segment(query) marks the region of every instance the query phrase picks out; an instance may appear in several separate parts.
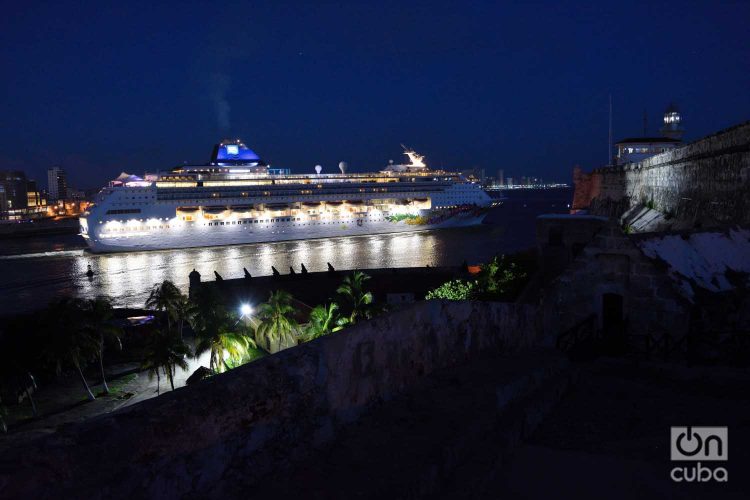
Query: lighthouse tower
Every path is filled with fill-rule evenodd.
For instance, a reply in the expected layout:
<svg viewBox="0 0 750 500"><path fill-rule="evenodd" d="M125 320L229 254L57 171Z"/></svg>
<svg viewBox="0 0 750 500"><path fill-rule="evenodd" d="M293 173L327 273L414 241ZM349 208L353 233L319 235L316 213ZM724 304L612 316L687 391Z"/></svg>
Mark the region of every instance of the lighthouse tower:
<svg viewBox="0 0 750 500"><path fill-rule="evenodd" d="M663 121L663 127L660 129L662 136L673 139L681 140L684 132L681 122L681 115L679 110L674 103L670 103L664 114Z"/></svg>

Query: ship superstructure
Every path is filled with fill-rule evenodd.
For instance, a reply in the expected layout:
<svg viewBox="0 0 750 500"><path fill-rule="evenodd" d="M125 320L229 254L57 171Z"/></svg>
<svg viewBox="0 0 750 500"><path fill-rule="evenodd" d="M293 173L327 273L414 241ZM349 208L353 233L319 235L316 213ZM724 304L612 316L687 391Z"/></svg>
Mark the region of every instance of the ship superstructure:
<svg viewBox="0 0 750 500"><path fill-rule="evenodd" d="M99 192L93 205L81 220L81 233L93 252L110 252L224 245L410 231L479 224L493 202L478 184L469 182L457 173L428 169L421 156L410 150L405 152L410 161L406 164L391 164L377 173L347 173L346 163L341 162L339 173L323 173L321 168L310 174L291 174L288 170L272 168L239 140L226 140L215 146L210 163L204 165L176 167L169 172L147 175L143 178L124 173Z"/></svg>

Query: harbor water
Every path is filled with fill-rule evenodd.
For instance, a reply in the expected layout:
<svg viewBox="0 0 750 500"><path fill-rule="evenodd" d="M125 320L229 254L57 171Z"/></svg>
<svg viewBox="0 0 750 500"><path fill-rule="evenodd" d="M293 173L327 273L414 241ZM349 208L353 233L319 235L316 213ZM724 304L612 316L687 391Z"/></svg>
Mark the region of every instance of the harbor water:
<svg viewBox="0 0 750 500"><path fill-rule="evenodd" d="M325 271L329 262L337 269L354 269L459 265L463 262L478 263L486 261L496 254L510 253L534 247L536 216L545 213L567 213L572 197L571 189L551 189L547 190L511 190L504 193L507 198L503 205L492 210L481 226L410 233L335 238L217 247L109 254L93 254L88 251L82 238L76 235L0 240L0 316L42 308L56 297L69 296L88 298L98 295L108 295L117 307L142 307L152 286L166 279L172 280L185 292L188 287L188 274L195 268L205 280L214 280L214 270L226 279L243 277L243 267L253 275L271 275L271 266L286 274L292 265L297 272L303 262L309 271ZM90 264L95 276L90 278L85 274Z"/></svg>

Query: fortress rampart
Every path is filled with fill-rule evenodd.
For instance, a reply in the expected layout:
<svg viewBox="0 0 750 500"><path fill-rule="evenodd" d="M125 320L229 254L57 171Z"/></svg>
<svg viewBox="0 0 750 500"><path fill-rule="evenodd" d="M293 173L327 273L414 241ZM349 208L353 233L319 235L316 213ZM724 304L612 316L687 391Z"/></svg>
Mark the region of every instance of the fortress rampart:
<svg viewBox="0 0 750 500"><path fill-rule="evenodd" d="M678 148L656 155L639 162L620 166L599 168L587 175L576 168L574 175L576 187L573 210L587 209L590 214L612 217L619 217L629 210L641 205L661 212L672 227L687 228L750 223L750 122L746 122Z"/></svg>

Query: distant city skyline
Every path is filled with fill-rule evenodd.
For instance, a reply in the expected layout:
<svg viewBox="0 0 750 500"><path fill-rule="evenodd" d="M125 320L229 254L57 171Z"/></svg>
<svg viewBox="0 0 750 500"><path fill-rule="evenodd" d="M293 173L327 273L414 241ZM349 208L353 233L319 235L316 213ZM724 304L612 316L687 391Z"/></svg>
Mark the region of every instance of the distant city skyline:
<svg viewBox="0 0 750 500"><path fill-rule="evenodd" d="M481 168L491 175L503 168L507 177L532 176L569 183L574 164L589 169L607 163L609 94L614 104L614 140L642 134L645 109L651 134L658 133L664 109L673 101L682 109L687 142L748 119L750 76L743 62L750 50L746 27L750 4L696 5L643 3L635 17L630 7L606 4L567 7L554 3L528 5L470 4L448 2L315 4L289 2L263 5L228 4L221 8L191 4L124 4L77 10L61 4L38 8L30 3L8 5L1 23L3 41L0 102L5 118L0 126L0 170L20 169L41 182L49 168L60 166L67 171L69 183L84 188L99 187L123 171L138 174L208 160L213 145L225 137L240 137L271 165L307 173L320 163L326 171L335 171L339 161L347 161L353 172L377 169L400 157L402 142L425 156L430 167Z"/></svg>

